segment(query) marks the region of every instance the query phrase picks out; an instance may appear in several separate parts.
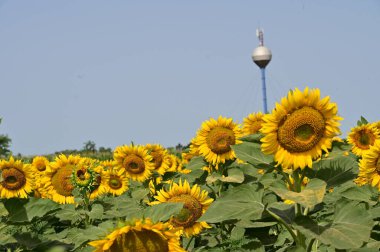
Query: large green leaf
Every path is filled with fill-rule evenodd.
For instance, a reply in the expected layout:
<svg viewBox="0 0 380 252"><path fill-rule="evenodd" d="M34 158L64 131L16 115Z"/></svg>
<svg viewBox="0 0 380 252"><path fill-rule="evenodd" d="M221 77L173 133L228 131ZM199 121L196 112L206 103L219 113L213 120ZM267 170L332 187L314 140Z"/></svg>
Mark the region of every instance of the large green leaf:
<svg viewBox="0 0 380 252"><path fill-rule="evenodd" d="M270 189L283 199L288 199L300 204L305 207L312 208L317 204L322 203L326 188L326 182L323 181L319 179L311 179L305 188L300 192L299 193L287 190L286 188L280 188L272 186Z"/></svg>
<svg viewBox="0 0 380 252"><path fill-rule="evenodd" d="M211 223L221 222L221 221L236 219L242 220L241 219L253 220L260 219L264 208L262 201L263 194L263 190L257 185L245 184L243 185L237 186L224 192L224 195L213 202L206 212L199 220L204 221Z"/></svg>
<svg viewBox="0 0 380 252"><path fill-rule="evenodd" d="M60 205L48 199L35 198L25 199L12 198L4 201L4 205L7 210L9 214L9 221L14 222L30 222L33 218L38 217L42 217L47 214L60 208Z"/></svg>
<svg viewBox="0 0 380 252"><path fill-rule="evenodd" d="M273 161L273 156L262 153L260 145L261 144L248 142L243 142L243 143L236 145L231 146L235 153L237 157L238 158L242 160L251 164L260 169L263 168L271 167L270 165Z"/></svg>
<svg viewBox="0 0 380 252"><path fill-rule="evenodd" d="M360 248L364 242L368 242L374 222L363 204L356 202L344 200L340 200L336 206L333 222L329 225L325 226L321 226L313 220L304 216L296 218L293 226L307 236L315 238L319 240L323 243L331 245L338 249Z"/></svg>
<svg viewBox="0 0 380 252"><path fill-rule="evenodd" d="M349 152L350 146L346 144L340 143L336 143L332 150L327 157L322 157L322 159L313 163L314 177L324 180L327 184L327 188L335 187L347 181L351 181L357 176L358 170L358 163L356 159L356 156Z"/></svg>
<svg viewBox="0 0 380 252"><path fill-rule="evenodd" d="M151 206L144 210L144 217L149 218L151 218L153 222L160 221L167 221L170 217L175 215L179 213L183 207L183 203L181 202L170 202L166 203L163 203Z"/></svg>

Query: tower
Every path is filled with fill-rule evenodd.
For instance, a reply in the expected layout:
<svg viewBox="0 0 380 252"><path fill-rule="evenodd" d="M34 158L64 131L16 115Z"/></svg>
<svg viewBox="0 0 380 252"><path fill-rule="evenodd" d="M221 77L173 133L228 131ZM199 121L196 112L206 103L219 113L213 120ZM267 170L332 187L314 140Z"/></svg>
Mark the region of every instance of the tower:
<svg viewBox="0 0 380 252"><path fill-rule="evenodd" d="M265 73L265 69L266 67L269 63L271 61L272 55L271 51L266 47L264 45L263 30L259 29L257 29L256 34L259 40L259 47L255 48L252 54L252 59L255 63L260 69L261 70L262 88L263 99L264 113L268 113L267 104L266 90Z"/></svg>

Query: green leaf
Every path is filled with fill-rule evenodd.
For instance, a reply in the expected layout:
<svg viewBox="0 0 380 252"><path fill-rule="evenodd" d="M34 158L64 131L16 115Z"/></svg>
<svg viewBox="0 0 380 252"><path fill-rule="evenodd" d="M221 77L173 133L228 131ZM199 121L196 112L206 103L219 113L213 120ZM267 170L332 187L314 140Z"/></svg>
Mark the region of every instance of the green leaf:
<svg viewBox="0 0 380 252"><path fill-rule="evenodd" d="M223 177L222 176L221 181L229 183L242 183L244 180L244 174L240 169L236 168L232 168L228 170L228 175L227 177Z"/></svg>
<svg viewBox="0 0 380 252"><path fill-rule="evenodd" d="M142 216L142 207L138 204L136 200L129 198L127 194L123 194L122 196L116 197L110 196L112 197L106 197L103 199L104 207L104 214L103 219L121 218L123 217L128 219L135 218L141 218Z"/></svg>
<svg viewBox="0 0 380 252"><path fill-rule="evenodd" d="M232 168L228 170L228 176L223 176L217 173L214 173L208 176L207 177L206 179L207 183L212 183L217 181L221 181L229 183L242 183L244 180L244 174L240 169L236 168Z"/></svg>
<svg viewBox="0 0 380 252"><path fill-rule="evenodd" d="M270 187L270 189L283 199L288 199L300 204L305 207L312 208L317 204L322 203L326 188L326 182L323 181L319 179L311 179L304 189L300 192L299 193L287 190L288 189L282 188Z"/></svg>
<svg viewBox="0 0 380 252"><path fill-rule="evenodd" d="M199 157L193 157L188 164L187 163L186 169L193 170L203 170L201 169L205 166L207 166L207 164L204 160L202 156L197 156Z"/></svg>
<svg viewBox="0 0 380 252"><path fill-rule="evenodd" d="M263 136L264 135L260 133L256 133L254 134L248 135L240 138L240 140L244 141L245 142L251 142L260 143L260 141Z"/></svg>
<svg viewBox="0 0 380 252"><path fill-rule="evenodd" d="M319 161L313 163L313 170L315 170L315 174L314 177L324 180L327 184L327 188L335 187L345 182L353 180L357 176L358 170L358 164L356 160L356 156L350 153L348 157L344 153L347 151L344 149L339 149L338 147L334 147L333 151L329 153L328 157L323 158Z"/></svg>
<svg viewBox="0 0 380 252"><path fill-rule="evenodd" d="M231 232L230 239L233 240L239 240L243 238L245 233L245 228L237 226L235 226Z"/></svg>
<svg viewBox="0 0 380 252"><path fill-rule="evenodd" d="M145 188L138 188L140 189L133 190L131 194L134 199L138 201L143 200L149 193L149 189Z"/></svg>
<svg viewBox="0 0 380 252"><path fill-rule="evenodd" d="M100 204L93 204L92 207L91 211L88 214L89 218L92 220L98 219L102 220L103 215L104 211L104 209L102 205Z"/></svg>
<svg viewBox="0 0 380 252"><path fill-rule="evenodd" d="M212 203L206 212L198 221L205 221L211 223L221 222L222 221L236 219L246 219L251 220L260 219L262 213L264 209L264 205L262 204L263 190L258 185L254 185L244 184L235 187L224 192L224 195Z"/></svg>
<svg viewBox="0 0 380 252"><path fill-rule="evenodd" d="M337 204L335 210L333 222L329 225L325 226L321 226L309 218L304 216L296 218L295 222L293 226L307 236L315 238L319 240L323 243L331 245L338 249L360 248L364 242L368 242L373 225L374 224L363 203L361 203L344 200L340 200Z"/></svg>
<svg viewBox="0 0 380 252"><path fill-rule="evenodd" d="M270 167L272 166L270 165L273 161L273 156L262 153L260 144L256 143L247 142L243 142L243 143L236 145L231 146L235 153L237 157L238 158L253 165L259 169Z"/></svg>
<svg viewBox="0 0 380 252"><path fill-rule="evenodd" d="M14 222L30 222L33 218L38 217L42 217L47 214L60 208L60 205L48 199L35 198L25 199L12 198L4 201L4 205L7 210L9 214L9 221Z"/></svg>
<svg viewBox="0 0 380 252"><path fill-rule="evenodd" d="M261 228L266 227L273 226L277 224L277 222L263 222L246 220L240 220L240 221L236 223L237 228L238 227L251 228Z"/></svg>
<svg viewBox="0 0 380 252"><path fill-rule="evenodd" d="M378 190L369 185L366 185L358 187L360 186L351 187L344 191L339 193L341 196L350 200L367 202L373 205L377 203L378 195ZM376 201L373 201L375 197Z"/></svg>
<svg viewBox="0 0 380 252"><path fill-rule="evenodd" d="M56 217L60 219L60 221L70 221L71 223L75 223L82 219L82 215L85 213L82 211L78 211L73 204L68 204L60 206L62 209L58 211L55 215Z"/></svg>
<svg viewBox="0 0 380 252"><path fill-rule="evenodd" d="M357 121L357 126L361 126L369 123L368 122L362 115L360 119L360 120Z"/></svg>
<svg viewBox="0 0 380 252"><path fill-rule="evenodd" d="M183 207L183 203L181 202L169 202L167 203L163 203L148 207L148 208L144 210L144 217L148 217L152 219L153 222L162 221L166 221L171 217L179 213Z"/></svg>

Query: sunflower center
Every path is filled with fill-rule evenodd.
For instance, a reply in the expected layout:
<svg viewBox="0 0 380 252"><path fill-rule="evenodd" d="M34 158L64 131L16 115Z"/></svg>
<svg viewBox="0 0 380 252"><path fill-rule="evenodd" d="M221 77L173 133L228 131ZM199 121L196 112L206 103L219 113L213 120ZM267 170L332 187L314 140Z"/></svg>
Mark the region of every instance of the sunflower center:
<svg viewBox="0 0 380 252"><path fill-rule="evenodd" d="M227 128L221 127L216 127L209 132L207 138L206 137L206 142L211 151L217 154L223 154L228 152L232 149L231 148L230 146L235 144L235 136L233 130Z"/></svg>
<svg viewBox="0 0 380 252"><path fill-rule="evenodd" d="M152 163L153 161L155 165L155 169L157 169L161 167L163 160L162 155L160 153L156 152L151 152L150 154L152 157Z"/></svg>
<svg viewBox="0 0 380 252"><path fill-rule="evenodd" d="M37 164L36 167L38 171L42 171L41 172L46 170L46 167L45 163L39 163L41 164Z"/></svg>
<svg viewBox="0 0 380 252"><path fill-rule="evenodd" d="M126 168L127 171L131 173L138 174L142 173L145 169L145 167L144 160L140 157L134 154L133 154L126 156L123 162L124 168Z"/></svg>
<svg viewBox="0 0 380 252"><path fill-rule="evenodd" d="M85 180L86 179L85 175L85 171L84 171L80 169L80 170L77 171L77 175L76 173L78 179L81 180Z"/></svg>
<svg viewBox="0 0 380 252"><path fill-rule="evenodd" d="M72 192L74 188L73 184L71 182L72 167L60 167L52 176L51 181L54 188L57 192L59 194L65 196L72 196Z"/></svg>
<svg viewBox="0 0 380 252"><path fill-rule="evenodd" d="M113 252L121 252L119 251L128 252L168 252L169 250L168 241L162 236L154 231L142 229L141 231L135 230L131 230L127 233L119 235L113 243L111 247L106 251Z"/></svg>
<svg viewBox="0 0 380 252"><path fill-rule="evenodd" d="M357 146L361 149L369 149L371 145L373 145L376 139L376 136L370 132L364 129L364 130L359 131L357 135Z"/></svg>
<svg viewBox="0 0 380 252"><path fill-rule="evenodd" d="M21 171L15 168L11 168L7 169L4 169L2 172L3 181L1 183L3 187L9 190L17 190L22 188L26 183L26 179L25 174Z"/></svg>
<svg viewBox="0 0 380 252"><path fill-rule="evenodd" d="M282 120L279 126L278 133L278 140L281 146L288 151L292 153L296 153L305 152L311 150L315 146L316 146L323 136L325 131L325 122L324 118L320 112L313 108L309 107L304 107L295 111Z"/></svg>
<svg viewBox="0 0 380 252"><path fill-rule="evenodd" d="M184 204L183 208L171 221L175 226L190 227L201 217L202 213L202 206L200 202L195 198L190 195L186 194L182 194L169 199L168 202L183 202Z"/></svg>
<svg viewBox="0 0 380 252"><path fill-rule="evenodd" d="M109 186L113 189L120 189L122 186L122 184L119 177L115 176L111 176L109 180Z"/></svg>

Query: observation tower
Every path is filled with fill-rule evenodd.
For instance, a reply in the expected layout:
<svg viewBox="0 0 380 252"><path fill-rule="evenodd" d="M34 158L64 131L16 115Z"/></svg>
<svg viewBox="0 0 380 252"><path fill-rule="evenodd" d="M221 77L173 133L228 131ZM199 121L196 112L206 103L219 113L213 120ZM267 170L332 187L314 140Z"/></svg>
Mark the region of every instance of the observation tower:
<svg viewBox="0 0 380 252"><path fill-rule="evenodd" d="M264 114L268 113L267 104L266 90L265 73L265 69L271 60L272 56L271 50L264 46L264 37L263 30L259 28L258 30L257 28L256 34L259 40L259 47L255 48L252 54L252 59L256 65L260 68L261 71L262 87Z"/></svg>

